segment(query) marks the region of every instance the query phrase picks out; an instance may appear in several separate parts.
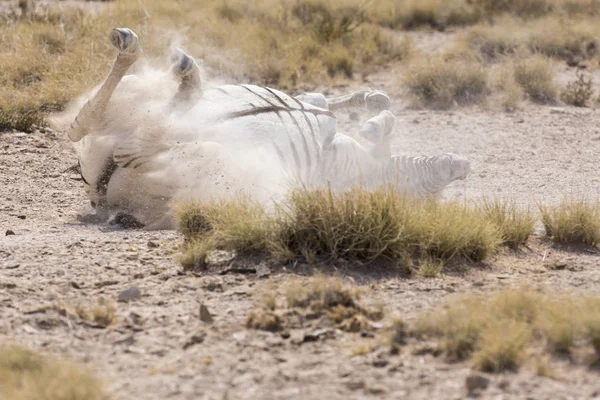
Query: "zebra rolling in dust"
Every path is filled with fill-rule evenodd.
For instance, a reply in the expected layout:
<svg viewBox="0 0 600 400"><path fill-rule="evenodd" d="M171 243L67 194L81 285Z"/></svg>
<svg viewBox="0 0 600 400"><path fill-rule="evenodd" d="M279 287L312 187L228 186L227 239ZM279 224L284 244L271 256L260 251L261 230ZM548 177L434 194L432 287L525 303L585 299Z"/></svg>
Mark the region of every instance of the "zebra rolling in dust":
<svg viewBox="0 0 600 400"><path fill-rule="evenodd" d="M361 180L372 186L394 179L407 190L419 195L436 194L455 179L464 179L469 172L469 162L454 154L421 158L391 156L390 143L395 117L389 110L390 98L381 91L360 92L329 99L318 93L306 93L295 98L274 89L252 85L227 85L203 88L199 68L192 58L180 50L174 51L171 70L165 72L146 67L138 75L126 75L129 68L140 59L142 51L137 35L129 29L119 28L111 30L110 39L118 54L108 77L90 95L80 108L68 131L68 137L74 141L85 189L100 219L123 214L147 229L174 229L172 205L180 201L231 197L243 193L263 202L284 196L291 184L316 187L332 182L334 189L342 189ZM350 107L365 107L377 114L362 126L361 134L370 144L371 148L364 148L356 140L336 131L336 118L332 111Z"/></svg>

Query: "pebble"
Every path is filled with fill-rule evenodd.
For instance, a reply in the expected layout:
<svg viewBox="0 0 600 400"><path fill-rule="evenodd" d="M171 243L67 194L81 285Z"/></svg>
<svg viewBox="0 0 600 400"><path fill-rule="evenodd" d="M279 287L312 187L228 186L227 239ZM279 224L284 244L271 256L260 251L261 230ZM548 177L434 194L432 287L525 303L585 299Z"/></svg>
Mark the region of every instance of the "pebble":
<svg viewBox="0 0 600 400"><path fill-rule="evenodd" d="M199 316L201 321L208 323L212 323L213 321L213 319L208 309L204 304L200 304Z"/></svg>
<svg viewBox="0 0 600 400"><path fill-rule="evenodd" d="M490 382L489 378L485 377L484 375L478 374L472 374L467 377L465 382L467 390L470 394L479 390L483 390L488 387Z"/></svg>
<svg viewBox="0 0 600 400"><path fill-rule="evenodd" d="M141 293L139 288L137 286L133 285L132 285L118 295L118 301L121 302L125 302L131 300L137 299L141 297Z"/></svg>
<svg viewBox="0 0 600 400"><path fill-rule="evenodd" d="M8 236L15 235L14 231L13 231L9 229L10 230L6 230L5 235L6 236Z"/></svg>

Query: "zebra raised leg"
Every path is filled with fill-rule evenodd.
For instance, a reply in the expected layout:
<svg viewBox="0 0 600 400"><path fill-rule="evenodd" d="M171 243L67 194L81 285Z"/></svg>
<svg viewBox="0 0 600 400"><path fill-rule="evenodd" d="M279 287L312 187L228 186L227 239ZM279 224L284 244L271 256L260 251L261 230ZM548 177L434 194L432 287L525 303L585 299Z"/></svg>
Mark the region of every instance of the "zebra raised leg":
<svg viewBox="0 0 600 400"><path fill-rule="evenodd" d="M390 111L385 110L364 123L361 129L361 135L366 136L369 142L366 147L347 135L337 132L330 144L324 148L322 166L322 180L335 190L345 190L357 184L368 189L375 187L381 183L390 164L391 158L391 140L395 117Z"/></svg>
<svg viewBox="0 0 600 400"><path fill-rule="evenodd" d="M172 63L171 72L176 78L180 80L180 84L177 92L171 102L171 106L174 107L181 104L192 104L194 99L195 101L202 96L202 89L200 73L200 69L194 59L182 50L178 48L175 48L172 53L171 58Z"/></svg>
<svg viewBox="0 0 600 400"><path fill-rule="evenodd" d="M375 90L377 91L359 91L331 98L326 98L322 93L304 93L295 97L296 99L327 110L334 111L346 108L366 108L372 112L379 112L390 109L391 101L386 92Z"/></svg>
<svg viewBox="0 0 600 400"><path fill-rule="evenodd" d="M82 108L68 130L68 136L72 142L78 142L90 132L93 128L101 122L105 114L106 109L112 95L119 83L125 75L127 71L138 59L142 51L136 34L128 28L116 28L111 31L110 36L110 40L112 44L119 52L115 62L108 76L98 91Z"/></svg>

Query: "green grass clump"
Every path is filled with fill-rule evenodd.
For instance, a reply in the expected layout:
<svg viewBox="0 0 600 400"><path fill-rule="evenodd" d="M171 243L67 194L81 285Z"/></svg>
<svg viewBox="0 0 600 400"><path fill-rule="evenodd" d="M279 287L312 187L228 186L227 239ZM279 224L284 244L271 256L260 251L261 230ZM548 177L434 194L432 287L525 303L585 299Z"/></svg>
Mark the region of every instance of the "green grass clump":
<svg viewBox="0 0 600 400"><path fill-rule="evenodd" d="M582 198L577 199L573 198L564 198L558 206L552 207L539 205L543 225L547 236L551 237L556 242L562 243L585 244L591 246L596 246L600 241L600 205L596 202L589 202Z"/></svg>
<svg viewBox="0 0 600 400"><path fill-rule="evenodd" d="M530 209L520 210L515 203L507 200L492 199L494 200L484 199L482 207L484 213L488 219L500 229L503 244L516 249L518 246L526 243L528 239L533 233L536 219Z"/></svg>
<svg viewBox="0 0 600 400"><path fill-rule="evenodd" d="M5 346L0 346L0 398L8 400L30 400L34 399L55 400L99 400L105 398L100 381L95 378L82 368L63 361L56 360L41 356L20 346Z"/></svg>

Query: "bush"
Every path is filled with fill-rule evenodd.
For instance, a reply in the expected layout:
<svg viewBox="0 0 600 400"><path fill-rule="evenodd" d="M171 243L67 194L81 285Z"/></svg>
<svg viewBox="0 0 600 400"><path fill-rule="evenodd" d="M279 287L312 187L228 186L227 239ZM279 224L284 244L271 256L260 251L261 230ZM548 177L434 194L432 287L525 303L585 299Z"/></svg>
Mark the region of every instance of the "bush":
<svg viewBox="0 0 600 400"><path fill-rule="evenodd" d="M518 369L532 352L528 351L529 346L553 354L569 352L574 346L594 348L598 352L600 298L576 296L567 294L552 295L526 288L506 289L487 295L474 294L464 295L455 298L442 307L438 307L417 317L412 329L417 340L439 339L446 358L451 361L471 359L477 369L490 372L499 372ZM550 371L550 366L544 366L544 371Z"/></svg>
<svg viewBox="0 0 600 400"><path fill-rule="evenodd" d="M541 55L535 55L515 62L513 69L515 79L532 101L543 104L554 103L557 97L557 88L554 79L554 73L550 59Z"/></svg>
<svg viewBox="0 0 600 400"><path fill-rule="evenodd" d="M487 218L499 228L502 236L502 243L512 248L517 248L518 246L526 243L528 239L533 233L535 222L535 218L530 209L523 210L519 210L514 202L496 199L490 200L486 198L483 202L482 209Z"/></svg>
<svg viewBox="0 0 600 400"><path fill-rule="evenodd" d="M487 83L487 74L484 67L480 64L472 61L458 58L449 60L437 59L421 59L411 64L402 80L402 84L406 89L413 101L413 105L417 107L426 107L436 109L447 109L457 106L463 106L482 103L488 94Z"/></svg>
<svg viewBox="0 0 600 400"><path fill-rule="evenodd" d="M592 83L592 79L591 74L587 80L582 70L577 70L577 81L569 82L561 95L561 99L567 104L579 107L585 107L589 100L593 94Z"/></svg>
<svg viewBox="0 0 600 400"><path fill-rule="evenodd" d="M555 207L539 206L546 235L550 237L555 241L561 243L567 243L584 244L592 246L596 246L600 241L600 205L596 202L589 202L582 198L576 199L566 197L563 199L559 205Z"/></svg>

